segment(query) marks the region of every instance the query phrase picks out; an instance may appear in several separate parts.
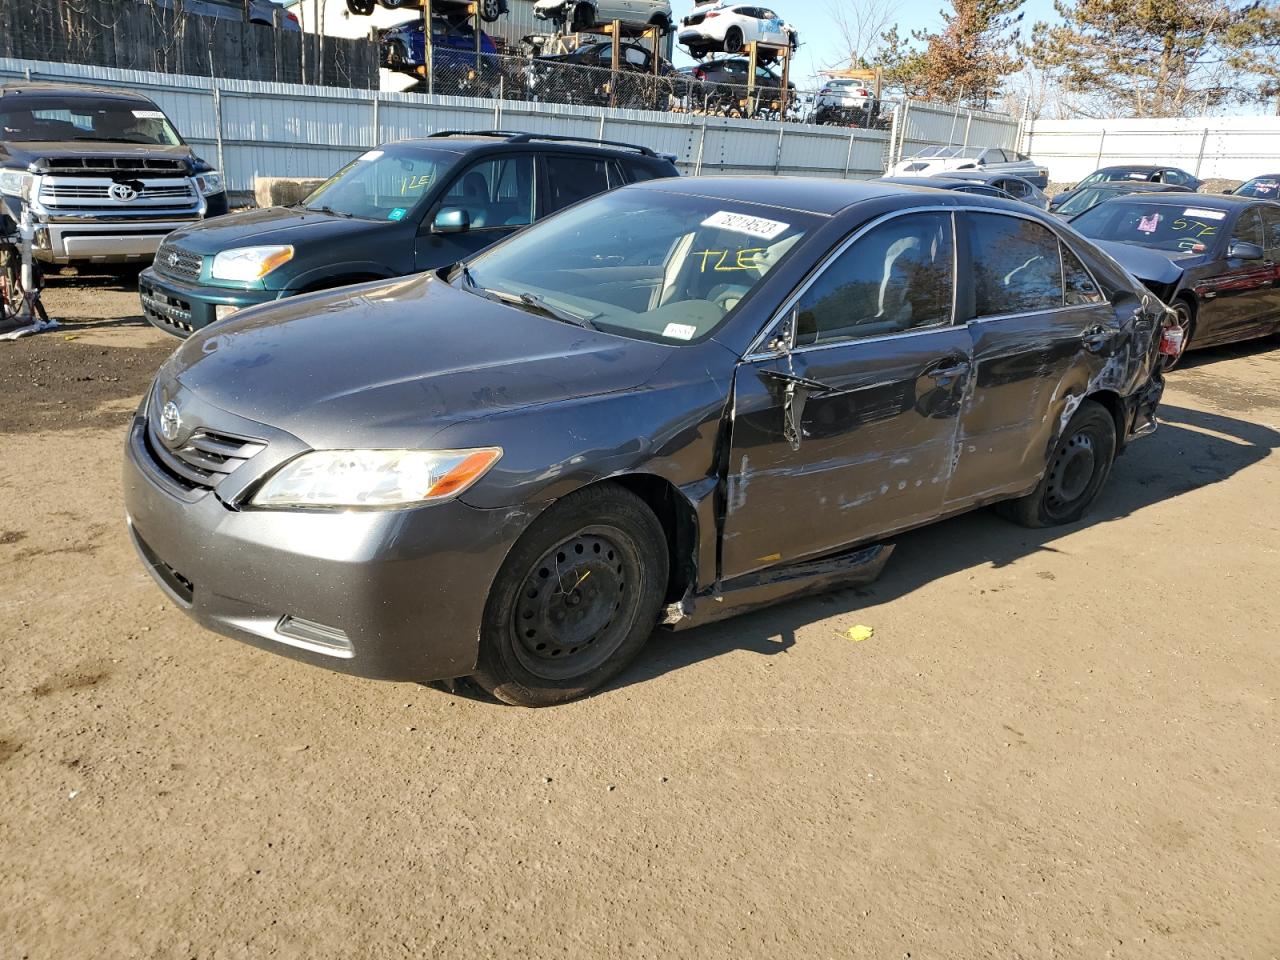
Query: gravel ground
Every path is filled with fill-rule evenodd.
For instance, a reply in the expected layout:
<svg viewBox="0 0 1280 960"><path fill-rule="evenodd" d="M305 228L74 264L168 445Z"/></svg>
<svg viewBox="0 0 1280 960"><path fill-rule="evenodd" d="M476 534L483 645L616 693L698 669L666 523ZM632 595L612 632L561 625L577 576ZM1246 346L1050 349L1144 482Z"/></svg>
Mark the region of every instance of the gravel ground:
<svg viewBox="0 0 1280 960"><path fill-rule="evenodd" d="M150 374L175 343L140 322L130 277L55 281L46 301L64 329L0 347L0 575L0 958L505 957L1274 958L1280 955L1280 618L1273 596L1280 573L1280 352L1263 343L1200 354L1170 377L1161 431L1124 455L1088 521L1053 531L1021 531L982 511L906 536L875 586L792 603L682 635L657 634L638 663L607 693L564 708L525 712L421 687L356 680L299 665L200 630L163 599L135 559L124 534L118 477L123 427ZM873 638L854 644L844 634L854 624L874 626Z"/></svg>

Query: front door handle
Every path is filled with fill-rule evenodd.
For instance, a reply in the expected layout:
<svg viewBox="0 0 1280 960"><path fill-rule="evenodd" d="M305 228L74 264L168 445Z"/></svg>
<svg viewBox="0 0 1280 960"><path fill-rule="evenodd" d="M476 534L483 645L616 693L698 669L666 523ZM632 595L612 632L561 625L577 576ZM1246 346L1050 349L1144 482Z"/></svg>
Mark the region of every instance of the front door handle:
<svg viewBox="0 0 1280 960"><path fill-rule="evenodd" d="M966 360L958 360L951 363L951 365L937 368L929 371L925 374L928 378L940 381L947 380L961 376L967 373L972 365Z"/></svg>
<svg viewBox="0 0 1280 960"><path fill-rule="evenodd" d="M1101 350L1111 341L1112 332L1101 326L1095 326L1085 331L1081 337L1082 343L1087 350L1094 352Z"/></svg>

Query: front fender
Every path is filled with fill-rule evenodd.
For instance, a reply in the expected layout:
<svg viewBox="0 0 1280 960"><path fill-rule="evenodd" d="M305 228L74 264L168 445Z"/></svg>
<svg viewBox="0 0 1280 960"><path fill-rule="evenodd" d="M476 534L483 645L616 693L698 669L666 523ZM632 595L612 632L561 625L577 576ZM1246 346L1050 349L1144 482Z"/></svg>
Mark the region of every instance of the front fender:
<svg viewBox="0 0 1280 960"><path fill-rule="evenodd" d="M350 261L336 264L314 267L289 279L280 290L281 296L290 296L311 288L316 284L351 276L351 284L373 280L393 279L398 275L388 270L385 264L373 261ZM341 282L334 286L343 286Z"/></svg>

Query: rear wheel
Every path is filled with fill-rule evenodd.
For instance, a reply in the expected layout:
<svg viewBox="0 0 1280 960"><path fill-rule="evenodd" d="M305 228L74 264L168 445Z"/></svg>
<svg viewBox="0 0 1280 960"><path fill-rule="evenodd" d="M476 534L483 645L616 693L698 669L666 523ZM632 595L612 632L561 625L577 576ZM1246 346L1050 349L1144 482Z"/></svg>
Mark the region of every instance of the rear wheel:
<svg viewBox="0 0 1280 960"><path fill-rule="evenodd" d="M482 0L480 7L480 16L483 21L492 23L499 19L506 10L506 6L504 0Z"/></svg>
<svg viewBox="0 0 1280 960"><path fill-rule="evenodd" d="M725 52L732 54L740 53L744 46L744 35L742 31L739 27L731 27L726 33L724 43Z"/></svg>
<svg viewBox="0 0 1280 960"><path fill-rule="evenodd" d="M665 535L654 513L634 493L606 484L576 492L554 505L529 528L506 559L490 592L482 625L479 662L473 681L505 703L534 707L566 702L592 693L619 673L641 649L656 624L667 585L668 563Z"/></svg>
<svg viewBox="0 0 1280 960"><path fill-rule="evenodd" d="M1064 430L1053 451L1042 479L1035 491L1028 496L996 505L997 510L1008 519L1023 526L1035 528L1071 523L1079 519L1096 499L1110 472L1117 445L1116 424L1109 411L1095 401L1085 400Z"/></svg>

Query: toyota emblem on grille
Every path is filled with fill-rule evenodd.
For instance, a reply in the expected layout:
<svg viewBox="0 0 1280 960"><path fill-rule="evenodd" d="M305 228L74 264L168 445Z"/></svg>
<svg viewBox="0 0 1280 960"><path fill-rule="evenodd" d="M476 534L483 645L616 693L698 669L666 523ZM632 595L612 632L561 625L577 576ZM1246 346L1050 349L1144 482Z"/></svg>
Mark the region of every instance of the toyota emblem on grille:
<svg viewBox="0 0 1280 960"><path fill-rule="evenodd" d="M139 192L127 183L113 183L108 191L110 198L118 202L129 202L135 200Z"/></svg>
<svg viewBox="0 0 1280 960"><path fill-rule="evenodd" d="M173 401L164 403L159 420L159 430L164 440L169 443L177 442L182 425L182 421L179 409Z"/></svg>
<svg viewBox="0 0 1280 960"><path fill-rule="evenodd" d="M177 267L181 258L176 252L170 252L166 258L166 262L169 267Z"/></svg>

